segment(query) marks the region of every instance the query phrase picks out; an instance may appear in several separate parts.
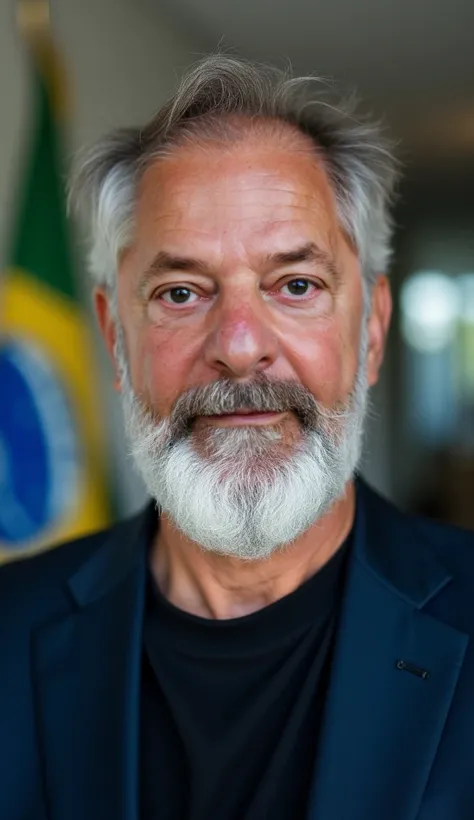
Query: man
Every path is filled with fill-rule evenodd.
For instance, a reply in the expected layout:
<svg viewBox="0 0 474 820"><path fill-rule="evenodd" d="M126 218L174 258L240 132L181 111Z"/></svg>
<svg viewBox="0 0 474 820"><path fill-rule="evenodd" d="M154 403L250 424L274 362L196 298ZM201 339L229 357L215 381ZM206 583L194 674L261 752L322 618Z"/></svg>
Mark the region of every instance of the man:
<svg viewBox="0 0 474 820"><path fill-rule="evenodd" d="M469 639L474 627L474 543L471 535L402 515L356 478L369 388L377 381L392 310L386 272L391 234L388 208L395 180L394 161L377 127L330 103L316 81L295 79L219 54L203 60L184 79L176 94L143 129L125 129L100 142L81 163L71 196L89 214L95 307L121 393L130 451L152 499L145 512L111 529L1 570L1 820L372 820L471 820L474 816L474 653Z"/></svg>

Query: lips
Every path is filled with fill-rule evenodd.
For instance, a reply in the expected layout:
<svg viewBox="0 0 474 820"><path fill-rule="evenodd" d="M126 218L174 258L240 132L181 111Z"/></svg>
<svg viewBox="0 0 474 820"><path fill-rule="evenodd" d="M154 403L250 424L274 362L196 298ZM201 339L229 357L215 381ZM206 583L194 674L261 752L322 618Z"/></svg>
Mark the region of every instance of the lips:
<svg viewBox="0 0 474 820"><path fill-rule="evenodd" d="M218 415L226 416L227 415L262 415L270 413L274 413L278 411L260 411L246 410L244 411L243 411L226 412Z"/></svg>
<svg viewBox="0 0 474 820"><path fill-rule="evenodd" d="M256 411L245 408L237 411L211 415L207 415L196 419L197 426L199 429L204 426L205 428L210 427L232 428L245 427L262 427L280 424L286 413L271 411Z"/></svg>
<svg viewBox="0 0 474 820"><path fill-rule="evenodd" d="M280 412L276 410L271 410L259 411L251 409L244 408L238 410L225 412L217 414L212 414L215 416L222 416L231 415L233 416L238 415L261 415L274 414Z"/></svg>
<svg viewBox="0 0 474 820"><path fill-rule="evenodd" d="M232 417L237 418L254 417L274 415L280 411L258 411L250 409L242 409L234 411L228 411L217 413L202 414L201 418L206 419L223 419Z"/></svg>

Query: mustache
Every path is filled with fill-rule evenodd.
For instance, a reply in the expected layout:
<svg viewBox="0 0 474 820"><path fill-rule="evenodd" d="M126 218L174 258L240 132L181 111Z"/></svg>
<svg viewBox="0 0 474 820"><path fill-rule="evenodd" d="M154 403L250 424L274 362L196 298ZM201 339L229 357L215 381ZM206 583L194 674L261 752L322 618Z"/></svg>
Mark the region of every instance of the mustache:
<svg viewBox="0 0 474 820"><path fill-rule="evenodd" d="M319 430L323 418L334 421L346 415L347 405L340 405L330 410L322 406L314 397L309 390L300 383L286 380L271 380L262 374L250 382L237 383L229 379L224 379L190 389L177 398L173 406L168 419L173 437L181 438L188 435L197 417L239 412L244 409L255 412L293 412L305 429Z"/></svg>

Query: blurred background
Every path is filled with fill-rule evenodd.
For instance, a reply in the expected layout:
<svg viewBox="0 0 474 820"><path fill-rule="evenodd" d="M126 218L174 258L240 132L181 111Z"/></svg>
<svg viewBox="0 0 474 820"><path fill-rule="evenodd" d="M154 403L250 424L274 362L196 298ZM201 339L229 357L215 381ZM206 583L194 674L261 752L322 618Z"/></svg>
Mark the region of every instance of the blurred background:
<svg viewBox="0 0 474 820"><path fill-rule="evenodd" d="M15 0L2 0L0 9L0 253L4 271L0 313L3 354L0 365L0 561L33 551L50 541L96 527L138 509L145 496L127 457L117 399L112 390L112 374L90 312L90 294L81 246L59 226L60 191L49 226L41 228L51 187L57 184L40 177L48 163L31 160L53 147L66 169L74 151L113 127L144 122L164 101L187 65L221 44L246 56L283 65L290 60L296 73L312 73L335 79L343 89L356 90L372 112L385 116L398 143L404 174L395 211L395 253L390 273L396 306L383 377L374 392L363 471L372 484L401 507L474 529L474 229L474 2L468 0L241 0L50 0L52 31L64 65L59 72L69 104L48 124L39 146L39 92L33 79L38 65L17 26ZM68 243L73 285L34 291L26 309L22 308L26 280L14 274L27 268L38 280L43 249L51 233ZM70 324L54 331L46 318L43 355L35 322L50 296L54 316L64 310ZM83 488L88 515L84 515L73 492ZM59 349L72 355L48 364L48 348L52 362ZM68 393L66 368L77 384ZM32 463L37 452L41 467Z"/></svg>

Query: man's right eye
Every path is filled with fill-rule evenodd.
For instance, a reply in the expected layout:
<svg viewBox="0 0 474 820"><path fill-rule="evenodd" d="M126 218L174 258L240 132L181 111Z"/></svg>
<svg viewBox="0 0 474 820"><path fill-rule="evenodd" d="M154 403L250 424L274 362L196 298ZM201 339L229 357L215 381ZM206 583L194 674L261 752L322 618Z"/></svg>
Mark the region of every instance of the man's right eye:
<svg viewBox="0 0 474 820"><path fill-rule="evenodd" d="M156 297L168 304L176 305L193 303L189 298L192 294L198 298L196 294L188 288L184 287L176 286L156 294Z"/></svg>

